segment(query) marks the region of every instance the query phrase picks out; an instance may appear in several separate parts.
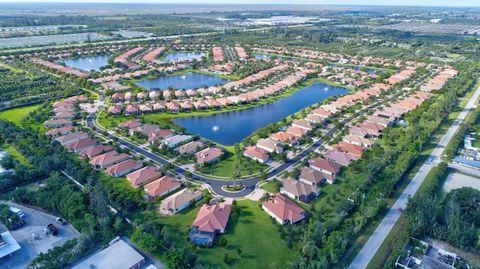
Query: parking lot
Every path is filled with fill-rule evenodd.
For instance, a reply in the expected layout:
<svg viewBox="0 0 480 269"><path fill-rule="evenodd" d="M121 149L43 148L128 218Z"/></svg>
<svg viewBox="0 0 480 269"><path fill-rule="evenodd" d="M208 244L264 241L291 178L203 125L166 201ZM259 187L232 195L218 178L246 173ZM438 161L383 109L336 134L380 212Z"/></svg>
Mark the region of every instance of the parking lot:
<svg viewBox="0 0 480 269"><path fill-rule="evenodd" d="M30 261L43 252L46 252L50 249L57 246L61 246L67 241L79 237L80 234L69 224L63 225L56 220L57 216L52 215L19 205L9 202L7 203L11 206L20 209L25 213L25 219L26 225L14 231L10 231L13 236L18 242L21 248L10 257L6 257L0 260L0 268L16 268L14 269L26 268ZM44 230L48 224L53 223L59 232L56 236L46 234ZM5 231L5 226L2 225L1 232ZM34 234L38 238L34 240Z"/></svg>

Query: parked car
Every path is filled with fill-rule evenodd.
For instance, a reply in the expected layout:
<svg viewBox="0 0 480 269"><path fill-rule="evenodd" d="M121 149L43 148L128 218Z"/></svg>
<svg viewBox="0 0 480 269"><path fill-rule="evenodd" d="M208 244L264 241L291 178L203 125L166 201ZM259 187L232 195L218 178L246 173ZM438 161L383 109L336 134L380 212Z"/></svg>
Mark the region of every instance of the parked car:
<svg viewBox="0 0 480 269"><path fill-rule="evenodd" d="M54 236L58 234L58 232L55 226L51 223L47 225L48 232L53 235L54 235Z"/></svg>
<svg viewBox="0 0 480 269"><path fill-rule="evenodd" d="M62 224L62 225L66 225L67 223L67 221L65 219L58 217L56 219L57 223L58 222Z"/></svg>

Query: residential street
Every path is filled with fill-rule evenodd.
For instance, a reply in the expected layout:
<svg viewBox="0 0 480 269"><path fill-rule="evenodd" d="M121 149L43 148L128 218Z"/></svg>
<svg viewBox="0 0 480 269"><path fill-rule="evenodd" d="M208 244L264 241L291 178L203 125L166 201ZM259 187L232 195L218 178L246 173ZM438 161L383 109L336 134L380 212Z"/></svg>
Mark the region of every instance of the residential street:
<svg viewBox="0 0 480 269"><path fill-rule="evenodd" d="M402 213L402 212L399 208L403 209L406 207L409 197L414 195L425 179L430 170L441 162L441 158L444 149L451 139L467 115L469 111L473 109L480 94L480 87L477 88L467 104L460 113L457 118L445 134L444 134L439 143L433 151L428 159L421 167L415 176L387 214L348 268L353 269L366 268L369 263L395 224Z"/></svg>

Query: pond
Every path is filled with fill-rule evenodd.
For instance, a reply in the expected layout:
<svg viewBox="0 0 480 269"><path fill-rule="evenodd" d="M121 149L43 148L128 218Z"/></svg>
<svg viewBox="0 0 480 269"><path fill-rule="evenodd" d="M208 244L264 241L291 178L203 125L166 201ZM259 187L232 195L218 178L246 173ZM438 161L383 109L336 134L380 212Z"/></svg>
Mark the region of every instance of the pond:
<svg viewBox="0 0 480 269"><path fill-rule="evenodd" d="M204 55L205 57L205 54L201 52L170 52L164 59L163 57L163 61L167 62L168 61L174 61L195 60L201 60Z"/></svg>
<svg viewBox="0 0 480 269"><path fill-rule="evenodd" d="M211 140L218 143L229 146L240 142L255 131L267 125L278 121L302 109L324 100L329 97L344 94L350 92L347 89L333 86L322 83L315 83L297 91L291 95L271 103L261 105L251 108L227 112L206 116L202 116L179 118L175 119L174 123L185 128L189 132Z"/></svg>
<svg viewBox="0 0 480 269"><path fill-rule="evenodd" d="M96 55L98 56L80 57L82 58L69 59L63 60L63 62L66 66L86 71L92 71L90 70L99 71L101 67L105 66L108 64L108 60L110 57L110 55Z"/></svg>
<svg viewBox="0 0 480 269"><path fill-rule="evenodd" d="M134 83L137 85L141 86L150 90L154 89L167 90L170 86L174 89L194 89L203 87L207 87L217 85L222 85L230 81L213 75L191 72L179 75L164 76L156 78L151 79L147 79Z"/></svg>

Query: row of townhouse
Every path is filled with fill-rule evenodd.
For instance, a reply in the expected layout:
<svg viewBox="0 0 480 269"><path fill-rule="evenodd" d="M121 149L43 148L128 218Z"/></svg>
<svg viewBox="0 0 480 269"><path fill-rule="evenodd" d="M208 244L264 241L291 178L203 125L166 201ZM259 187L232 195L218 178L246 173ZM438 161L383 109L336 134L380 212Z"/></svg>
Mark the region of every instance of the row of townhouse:
<svg viewBox="0 0 480 269"><path fill-rule="evenodd" d="M289 76L274 84L261 89L250 92L232 96L200 100L188 100L180 102L175 101L137 104L134 103L126 104L125 107L121 104L116 104L108 107L107 112L113 115L118 115L123 112L125 115L129 115L141 113L149 113L165 111L172 113L178 113L181 111L187 112L195 110L201 110L215 108L220 108L237 104L242 103L254 102L272 95L275 95L290 87L299 81L305 79L314 70L301 70L294 74ZM126 93L116 93L112 95L112 101L132 100L134 95L133 93L128 92ZM155 98L157 94L154 90L148 94L143 92L138 93L134 96L138 100L145 100L149 98ZM165 91L162 93L169 92L170 91Z"/></svg>
<svg viewBox="0 0 480 269"><path fill-rule="evenodd" d="M79 70L74 68L68 67L55 63L47 61L38 58L34 58L30 60L35 64L41 65L58 71L64 73L78 77L86 77L89 75L88 74Z"/></svg>
<svg viewBox="0 0 480 269"><path fill-rule="evenodd" d="M113 177L121 177L125 176L132 186L136 188L143 186L145 191L149 198L154 198L158 196L164 196L180 188L182 184L174 178L163 174L157 167L151 166L144 166L143 161L134 159L131 155L116 151L111 145L105 144L93 138L88 134L79 130L73 126L66 126L53 129L47 131L47 135L52 138L54 142L58 143L70 152L77 153L81 159L88 159L90 164L96 169L104 169L105 173ZM54 104L52 109L74 109L74 104L85 99L81 96L76 96Z"/></svg>

